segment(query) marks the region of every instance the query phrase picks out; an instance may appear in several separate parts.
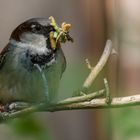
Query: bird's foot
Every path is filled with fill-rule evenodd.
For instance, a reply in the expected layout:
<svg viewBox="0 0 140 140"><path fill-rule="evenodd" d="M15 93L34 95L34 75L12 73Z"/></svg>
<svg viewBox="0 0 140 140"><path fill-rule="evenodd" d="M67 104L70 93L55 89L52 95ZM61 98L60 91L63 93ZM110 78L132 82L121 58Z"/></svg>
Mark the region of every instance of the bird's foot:
<svg viewBox="0 0 140 140"><path fill-rule="evenodd" d="M23 102L14 102L12 103L7 105L7 111L16 111L24 109L31 106L32 104L31 103Z"/></svg>
<svg viewBox="0 0 140 140"><path fill-rule="evenodd" d="M5 106L2 104L0 104L0 112L5 112Z"/></svg>

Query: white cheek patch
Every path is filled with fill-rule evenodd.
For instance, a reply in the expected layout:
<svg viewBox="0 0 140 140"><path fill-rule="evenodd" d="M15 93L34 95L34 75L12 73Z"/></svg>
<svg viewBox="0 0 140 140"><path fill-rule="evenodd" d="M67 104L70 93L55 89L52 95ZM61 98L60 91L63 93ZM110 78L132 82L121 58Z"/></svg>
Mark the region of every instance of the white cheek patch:
<svg viewBox="0 0 140 140"><path fill-rule="evenodd" d="M26 53L27 50L30 50L31 53L34 54L42 55L48 53L50 53L51 49L46 48L46 43L40 42L38 42L38 44L31 43L27 43L17 42L17 41L12 39L11 41L10 39L10 43L14 46L16 46L15 49L15 62L14 64L16 68L18 65L18 60L21 55ZM55 54L53 54L53 58L48 62L47 61L46 66L50 66L56 62Z"/></svg>
<svg viewBox="0 0 140 140"><path fill-rule="evenodd" d="M36 53L40 55L46 53L48 53L52 50L50 49L49 49L45 46L47 46L46 41L47 37L46 39L45 37L41 35L31 34L23 34L22 38L21 39L22 42L17 42L17 41L12 39L11 41L10 39L10 43L17 46L17 47L25 50L29 49L30 50L34 53Z"/></svg>

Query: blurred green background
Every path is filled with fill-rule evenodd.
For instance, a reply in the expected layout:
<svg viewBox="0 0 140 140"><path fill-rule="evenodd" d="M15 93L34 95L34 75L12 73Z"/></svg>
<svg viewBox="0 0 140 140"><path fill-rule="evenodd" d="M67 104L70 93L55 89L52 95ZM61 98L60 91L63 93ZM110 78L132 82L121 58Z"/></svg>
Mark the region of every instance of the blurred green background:
<svg viewBox="0 0 140 140"><path fill-rule="evenodd" d="M85 58L89 59L93 66L96 64L102 53L105 43L108 38L112 39L113 45L118 52L118 56L111 56L107 65L95 82L91 90L94 91L103 88L103 78L107 77L109 81L112 96L126 96L140 93L140 17L139 13L140 5L140 0L70 0L27 0L29 1L21 0L0 0L0 45L1 49L7 44L10 34L14 28L22 22L30 18L37 17L45 17L54 16L57 22L60 24L64 21L68 22L72 24L71 34L75 41L73 44L69 43L63 45L63 49L67 59L67 69L62 78L59 93L59 99L63 99L67 97L71 97L73 92L74 91L81 87L81 86L89 72L85 63ZM131 108L92 110L68 111L64 111L52 113L35 113L32 115L10 121L6 123L0 124L0 140L57 140L140 140L140 125L139 120L140 116L139 107L131 107Z"/></svg>

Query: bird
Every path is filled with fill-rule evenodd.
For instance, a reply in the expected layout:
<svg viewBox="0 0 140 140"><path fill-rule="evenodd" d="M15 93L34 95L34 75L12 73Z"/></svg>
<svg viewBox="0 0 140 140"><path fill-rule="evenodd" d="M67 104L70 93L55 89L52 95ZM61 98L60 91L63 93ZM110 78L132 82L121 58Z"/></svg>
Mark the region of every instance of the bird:
<svg viewBox="0 0 140 140"><path fill-rule="evenodd" d="M66 68L66 59L61 47L61 42L59 41L55 42L55 47L50 45L52 45L50 38L50 33L55 33L56 31L55 27L51 23L50 18L33 18L25 21L15 28L11 34L8 44L2 50L0 54L0 104L9 104L15 102L23 102L34 103L36 104L42 102L56 102L57 98L57 94L60 80ZM67 34L68 37L68 33Z"/></svg>

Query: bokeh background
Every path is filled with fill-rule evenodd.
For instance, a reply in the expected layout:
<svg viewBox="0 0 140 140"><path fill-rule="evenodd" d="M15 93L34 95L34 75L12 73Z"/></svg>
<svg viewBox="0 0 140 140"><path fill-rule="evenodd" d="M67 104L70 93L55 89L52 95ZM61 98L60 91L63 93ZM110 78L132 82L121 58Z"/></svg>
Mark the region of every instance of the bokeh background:
<svg viewBox="0 0 140 140"><path fill-rule="evenodd" d="M71 34L75 41L73 44L69 43L63 45L63 49L67 59L67 69L61 81L59 92L59 99L63 99L67 97L71 97L73 92L81 86L89 72L85 64L85 58L88 58L93 65L95 65L100 57L104 48L105 42L109 38L113 41L113 45L117 51L119 55L111 56L107 65L98 77L91 90L94 91L103 88L103 78L107 77L108 79L112 96L123 96L136 94L140 94L140 17L140 0L70 0L27 0L29 1L21 0L0 0L0 48L2 49L8 42L10 34L14 28L22 22L30 18L37 17L45 17L54 16L57 22L60 24L64 21L68 22L72 24ZM3 140L49 140L140 140L140 120L139 122L140 115L140 107L133 107L131 108L112 109L92 110L66 111L51 113L36 113L31 116L25 116L21 119L16 119L6 123L0 124L0 139Z"/></svg>

